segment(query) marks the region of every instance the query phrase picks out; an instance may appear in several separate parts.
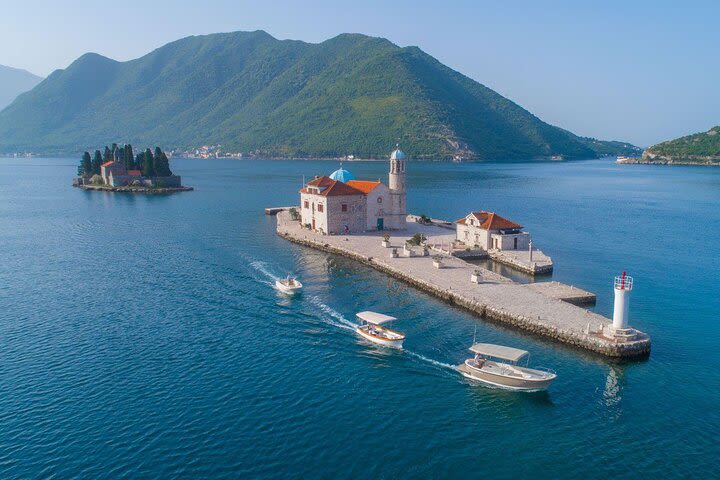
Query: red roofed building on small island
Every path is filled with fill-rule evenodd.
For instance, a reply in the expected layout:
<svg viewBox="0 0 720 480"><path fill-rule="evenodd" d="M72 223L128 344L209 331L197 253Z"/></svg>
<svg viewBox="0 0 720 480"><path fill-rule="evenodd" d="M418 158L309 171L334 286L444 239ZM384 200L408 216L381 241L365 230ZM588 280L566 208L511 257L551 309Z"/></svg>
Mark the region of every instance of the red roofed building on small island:
<svg viewBox="0 0 720 480"><path fill-rule="evenodd" d="M530 233L521 231L522 225L513 222L493 212L483 211L475 211L456 221L456 238L466 245L477 247L487 250L528 250L530 241Z"/></svg>
<svg viewBox="0 0 720 480"><path fill-rule="evenodd" d="M300 191L300 215L302 224L312 230L327 234L348 234L376 230L404 230L406 223L405 154L397 148L390 156L389 187L380 181L356 180L350 172L341 167L329 176L318 176L306 184Z"/></svg>

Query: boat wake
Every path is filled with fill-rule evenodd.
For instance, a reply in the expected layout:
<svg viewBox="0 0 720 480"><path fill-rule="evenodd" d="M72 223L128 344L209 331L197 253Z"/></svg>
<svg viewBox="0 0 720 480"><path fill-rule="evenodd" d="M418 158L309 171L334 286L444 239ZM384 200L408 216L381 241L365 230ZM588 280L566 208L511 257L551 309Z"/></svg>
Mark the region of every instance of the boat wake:
<svg viewBox="0 0 720 480"><path fill-rule="evenodd" d="M261 282L271 286L274 286L275 281L279 279L280 277L272 273L265 262L259 261L252 261L248 264L258 272L267 277L267 280L258 278Z"/></svg>
<svg viewBox="0 0 720 480"><path fill-rule="evenodd" d="M448 369L453 371L457 371L457 366L442 362L432 359L420 354L407 350L402 350L407 354L417 359L422 361L444 369Z"/></svg>
<svg viewBox="0 0 720 480"><path fill-rule="evenodd" d="M319 318L323 321L333 326L354 332L358 324L348 319L342 314L325 303L318 296L310 296L305 298L319 310ZM266 278L256 278L261 282L274 287L274 281L281 277L274 274L266 262L256 260L248 262L250 266ZM454 371L457 371L457 367L453 365L435 360L409 350L403 349L402 351L413 358L437 367Z"/></svg>
<svg viewBox="0 0 720 480"><path fill-rule="evenodd" d="M354 331L357 326L357 324L347 319L340 313L321 301L316 295L309 298L311 303L317 307L321 312L321 318L327 322L338 327Z"/></svg>

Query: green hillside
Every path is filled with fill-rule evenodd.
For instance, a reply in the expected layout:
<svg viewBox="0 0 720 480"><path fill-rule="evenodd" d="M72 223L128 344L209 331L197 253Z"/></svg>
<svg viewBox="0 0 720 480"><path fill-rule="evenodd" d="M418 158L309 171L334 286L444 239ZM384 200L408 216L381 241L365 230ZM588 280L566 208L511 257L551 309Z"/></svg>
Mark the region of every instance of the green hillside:
<svg viewBox="0 0 720 480"><path fill-rule="evenodd" d="M720 162L720 126L716 126L705 132L697 133L657 144L647 149L643 154L643 160L666 163L670 162L675 163L716 163Z"/></svg>
<svg viewBox="0 0 720 480"><path fill-rule="evenodd" d="M401 48L384 39L346 33L319 44L278 40L263 31L189 37L175 41L133 61L119 62L94 54L85 54L64 70L59 70L0 113L0 151L80 152L110 137L134 144L161 144L182 149L221 143L223 150L262 155L307 157L352 154L359 157L384 157L397 141L414 158L448 158L454 155L478 159L516 159L561 155L567 158L592 158L603 148L615 148L605 142L590 142L546 123L499 94L444 65L415 47Z"/></svg>

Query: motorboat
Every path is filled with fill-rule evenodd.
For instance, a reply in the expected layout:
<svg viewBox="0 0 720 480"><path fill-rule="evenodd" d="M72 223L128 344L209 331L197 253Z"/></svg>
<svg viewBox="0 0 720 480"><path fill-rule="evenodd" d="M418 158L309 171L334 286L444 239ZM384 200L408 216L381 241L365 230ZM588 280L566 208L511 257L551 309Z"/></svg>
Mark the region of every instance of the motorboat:
<svg viewBox="0 0 720 480"><path fill-rule="evenodd" d="M283 279L276 279L275 286L277 290L288 295L294 295L300 292L303 286L301 282L294 277L288 276Z"/></svg>
<svg viewBox="0 0 720 480"><path fill-rule="evenodd" d="M475 356L466 360L463 364L459 365L458 369L465 377L495 386L513 390L528 391L537 391L547 389L557 376L554 371L540 367L536 368L526 367L529 360L529 352L523 350L505 346L483 343L476 343L469 349ZM520 361L525 361L525 366L518 365Z"/></svg>
<svg viewBox="0 0 720 480"><path fill-rule="evenodd" d="M397 348L402 348L402 344L405 338L404 334L391 330L380 325L396 320L397 318L379 313L368 311L364 311L356 314L362 323L355 329L360 336L369 341L380 345Z"/></svg>

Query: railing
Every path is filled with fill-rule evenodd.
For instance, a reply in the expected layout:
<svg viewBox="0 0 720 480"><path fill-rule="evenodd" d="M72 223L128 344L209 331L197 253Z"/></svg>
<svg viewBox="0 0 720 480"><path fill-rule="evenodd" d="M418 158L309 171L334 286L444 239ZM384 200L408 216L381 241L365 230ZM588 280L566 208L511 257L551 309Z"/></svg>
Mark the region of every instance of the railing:
<svg viewBox="0 0 720 480"><path fill-rule="evenodd" d="M614 288L620 290L632 290L633 286L633 277L625 275L616 276L614 280Z"/></svg>

